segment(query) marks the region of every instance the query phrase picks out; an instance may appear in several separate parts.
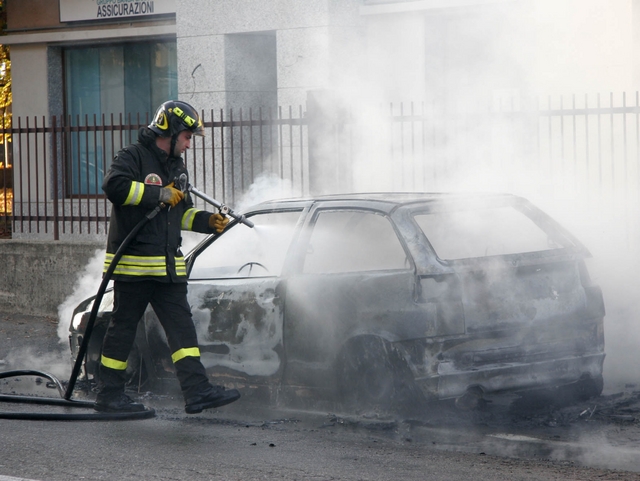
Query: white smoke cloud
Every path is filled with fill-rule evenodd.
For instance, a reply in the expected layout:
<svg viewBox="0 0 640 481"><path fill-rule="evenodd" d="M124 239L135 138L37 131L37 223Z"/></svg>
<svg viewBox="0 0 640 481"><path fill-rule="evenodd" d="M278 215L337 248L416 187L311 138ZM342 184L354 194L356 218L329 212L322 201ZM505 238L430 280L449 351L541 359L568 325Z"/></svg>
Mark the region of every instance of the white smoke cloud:
<svg viewBox="0 0 640 481"><path fill-rule="evenodd" d="M267 173L259 176L255 180L244 194L238 203L237 210L234 206L234 211L241 213L248 208L254 205L267 200L279 199L292 197L295 195L290 179L283 179L276 175Z"/></svg>
<svg viewBox="0 0 640 481"><path fill-rule="evenodd" d="M69 327L75 307L83 300L96 294L102 281L102 274L105 255L105 251L98 249L93 256L88 262L84 269L79 275L77 281L75 282L72 294L64 300L62 304L58 307L58 335L60 343L68 346Z"/></svg>
<svg viewBox="0 0 640 481"><path fill-rule="evenodd" d="M361 141L351 173L355 190L416 190L509 192L526 197L567 226L595 255L590 265L592 276L604 291L607 314L605 321L606 351L605 382L639 381L629 366L638 364L640 357L636 312L640 312L640 298L634 293L635 278L640 262L637 221L629 226L629 219L639 219L637 206L623 203L614 185L598 186L584 180L580 171L553 167L572 165L572 151L553 153L541 160L534 156L522 158L509 157L526 133L504 130L500 136L489 136L481 122L466 124L454 138L442 120L444 112L431 110L433 101L452 109L463 108L472 112L494 108L499 105L526 108L526 96L532 93L545 95L572 94L580 95L614 91L619 94L634 87L630 65L632 40L630 2L623 0L538 0L534 2L505 2L504 6L473 10L457 23L452 21L455 11L438 19L436 11L424 16L414 14L365 17L360 36L343 37L336 43L336 53L366 48L366 55L352 64L341 55L336 55L330 80L339 100L353 102L363 128L357 132ZM390 102L404 101L404 113L421 112L424 103L434 121L418 127L431 134L427 157L420 151L390 152L391 133L387 122ZM60 306L60 340L66 343L69 314L78 301L96 293L101 277L102 255L91 261L78 281L74 294ZM272 175L258 178L233 209L239 213L262 200L293 196L290 182ZM185 251L202 236L185 235ZM501 160L490 157L497 149L505 154ZM637 197L638 184L631 184L629 188ZM437 42L450 42L441 51Z"/></svg>
<svg viewBox="0 0 640 481"><path fill-rule="evenodd" d="M569 229L595 256L588 263L593 280L603 288L607 313L605 320L605 388L615 389L621 382L640 382L640 376L628 367L640 363L640 332L637 328L640 299L634 291L640 259L640 168L637 164L635 116L607 118L607 125L595 116L550 116L547 124L538 119L539 143L532 143L536 133L506 119L499 129L488 129L492 118L473 115L501 111L532 111L549 108L564 109L604 106L621 106L626 91L626 106L635 103L633 51L633 3L622 0L538 0L472 8L366 16L358 45L367 55L361 72L342 71L334 76L335 96L351 106L360 128L351 134L359 138L351 173L355 191L399 190L461 192L507 192L526 197ZM426 115L426 122L403 122L404 131L388 121L392 102L394 115ZM404 150L390 148L404 138ZM547 133L552 130L560 134L551 139ZM334 63L336 69L345 62L340 59Z"/></svg>
<svg viewBox="0 0 640 481"><path fill-rule="evenodd" d="M72 294L63 301L58 308L58 336L61 344L68 345L69 327L74 310L80 302L96 294L101 283L105 251L99 248L88 262L83 271L79 273L78 278L74 285ZM268 174L259 177L249 188L238 204L238 208L233 207L236 212L240 213L248 207L262 201L277 198L291 197L293 193L290 180L281 179L273 174ZM183 232L183 243L182 252L187 253L203 239L203 234L188 232Z"/></svg>
<svg viewBox="0 0 640 481"><path fill-rule="evenodd" d="M69 374L70 369L69 354L68 349L61 345L59 350L44 352L38 352L34 349L28 347L17 350L13 350L8 353L6 360L9 365L18 367L29 366L29 370L36 370L51 374L57 378L62 379ZM66 342L68 347L68 338Z"/></svg>

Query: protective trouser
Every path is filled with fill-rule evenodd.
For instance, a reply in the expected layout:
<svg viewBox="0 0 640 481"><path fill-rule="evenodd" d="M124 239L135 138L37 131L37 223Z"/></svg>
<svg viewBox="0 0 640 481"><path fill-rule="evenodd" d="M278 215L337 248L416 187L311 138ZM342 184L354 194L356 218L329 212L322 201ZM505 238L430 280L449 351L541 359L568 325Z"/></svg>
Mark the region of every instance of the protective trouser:
<svg viewBox="0 0 640 481"><path fill-rule="evenodd" d="M205 369L201 362L196 333L187 299L187 283L166 283L154 281L126 282L114 281L114 308L111 320L104 338L98 376L99 380L98 387L99 394L106 396L123 392L126 380L127 359L135 339L138 322L142 317L147 306L151 305L165 331L178 378L185 398L201 392L209 385Z"/></svg>

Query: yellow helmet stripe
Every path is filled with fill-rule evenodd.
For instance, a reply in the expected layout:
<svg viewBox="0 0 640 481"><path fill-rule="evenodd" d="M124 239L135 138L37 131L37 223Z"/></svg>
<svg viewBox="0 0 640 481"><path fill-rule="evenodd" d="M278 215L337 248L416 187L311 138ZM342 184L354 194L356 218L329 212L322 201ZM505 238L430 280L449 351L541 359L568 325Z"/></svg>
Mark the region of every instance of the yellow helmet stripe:
<svg viewBox="0 0 640 481"><path fill-rule="evenodd" d="M196 120L190 116L186 114L183 110L176 106L176 107L173 108L173 113L179 117L190 127L192 127L196 122Z"/></svg>
<svg viewBox="0 0 640 481"><path fill-rule="evenodd" d="M124 205L138 205L142 200L143 195L145 187L144 183L140 182L132 181L128 195L123 204Z"/></svg>
<svg viewBox="0 0 640 481"><path fill-rule="evenodd" d="M200 351L198 347L194 347L190 348L183 348L177 351L172 354L172 361L175 363L187 357L200 357Z"/></svg>
<svg viewBox="0 0 640 481"><path fill-rule="evenodd" d="M121 361L107 357L103 355L101 357L101 364L106 367L112 369L121 371L126 370L127 366L127 361Z"/></svg>

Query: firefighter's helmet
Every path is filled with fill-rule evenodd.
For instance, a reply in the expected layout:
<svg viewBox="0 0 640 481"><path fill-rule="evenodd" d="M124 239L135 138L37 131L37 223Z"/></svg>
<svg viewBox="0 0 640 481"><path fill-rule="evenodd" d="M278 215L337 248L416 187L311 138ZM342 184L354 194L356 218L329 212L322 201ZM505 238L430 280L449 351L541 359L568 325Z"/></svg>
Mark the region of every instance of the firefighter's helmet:
<svg viewBox="0 0 640 481"><path fill-rule="evenodd" d="M172 137L184 130L189 130L195 135L204 136L204 127L201 119L195 108L185 102L171 100L163 103L158 109L151 124L148 127L158 135L162 137Z"/></svg>

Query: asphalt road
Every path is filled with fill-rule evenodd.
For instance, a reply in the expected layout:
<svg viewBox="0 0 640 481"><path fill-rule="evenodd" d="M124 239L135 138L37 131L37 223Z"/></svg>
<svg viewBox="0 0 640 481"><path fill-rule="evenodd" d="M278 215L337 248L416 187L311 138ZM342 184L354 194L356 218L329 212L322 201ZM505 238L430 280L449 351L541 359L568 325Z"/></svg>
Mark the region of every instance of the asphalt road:
<svg viewBox="0 0 640 481"><path fill-rule="evenodd" d="M421 419L404 420L275 409L242 402L196 415L185 415L180 399L148 394L141 400L156 410L156 417L147 420L107 422L32 421L0 419L0 481L9 481L9 477L36 480L165 479L214 480L493 480L640 480L640 452L637 447L640 438L637 419L617 405L634 406L638 396L632 393L597 402L614 407L614 414L589 408L590 404L518 417L505 414L499 403L478 413L457 413L445 405ZM48 370L63 379L71 373L66 348L57 340L55 319L0 314L0 371L26 368ZM0 381L0 393L25 393L57 396L56 391L27 378ZM63 408L4 403L0 411L49 411Z"/></svg>
<svg viewBox="0 0 640 481"><path fill-rule="evenodd" d="M565 480L640 479L640 475L624 472L581 467L572 462L557 462L496 456L480 452L465 453L442 450L424 439L416 441L392 428L365 426L354 428L336 421L334 417L317 414L291 413L296 416L282 418L243 412L239 408L215 411L195 416L186 416L179 407L165 404L156 418L139 421L104 422L59 422L0 420L2 439L0 446L0 475L41 480L89 479L94 480L184 479L195 480L392 480L539 480L544 479Z"/></svg>

